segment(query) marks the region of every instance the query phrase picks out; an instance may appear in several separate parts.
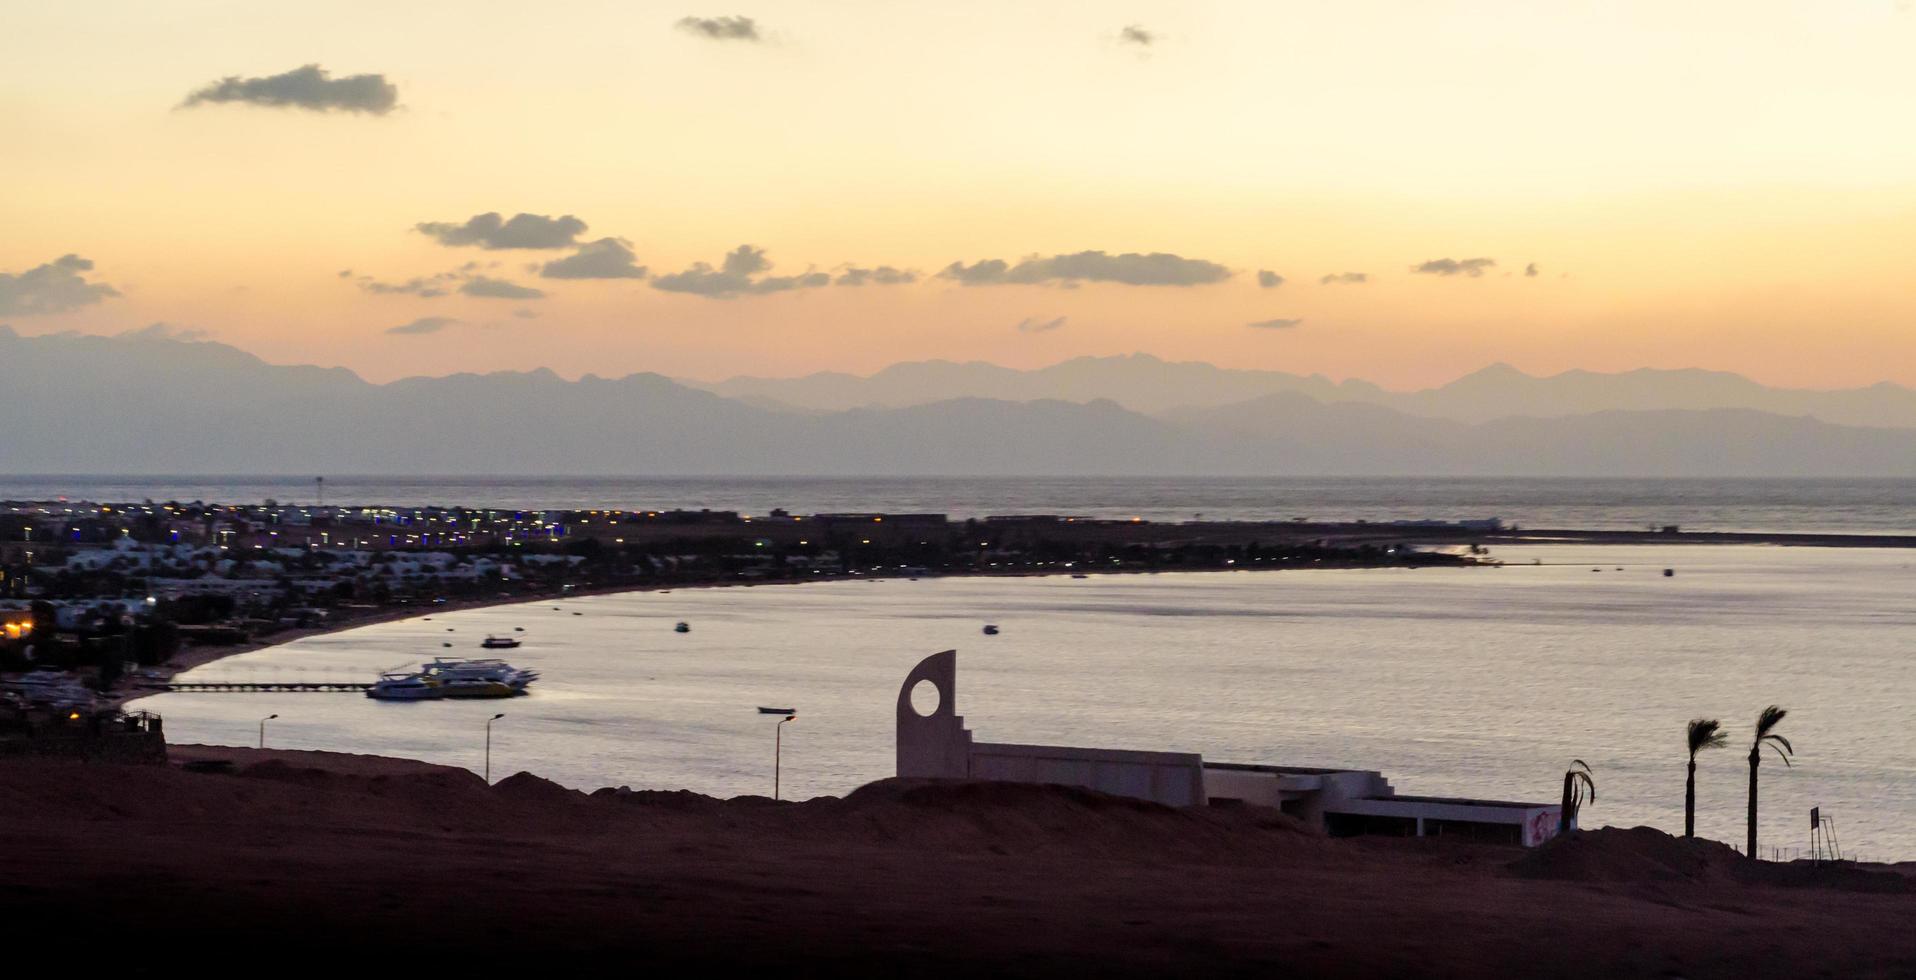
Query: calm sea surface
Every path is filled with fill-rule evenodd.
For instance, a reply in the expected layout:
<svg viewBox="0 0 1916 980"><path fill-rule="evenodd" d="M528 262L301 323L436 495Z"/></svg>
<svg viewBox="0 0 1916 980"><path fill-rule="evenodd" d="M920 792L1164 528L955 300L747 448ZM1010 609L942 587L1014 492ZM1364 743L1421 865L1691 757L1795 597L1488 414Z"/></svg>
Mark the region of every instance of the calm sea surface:
<svg viewBox="0 0 1916 980"><path fill-rule="evenodd" d="M1584 823L1680 829L1687 718L1721 716L1737 745L1705 756L1699 773L1700 833L1741 841L1750 723L1766 703L1792 710L1782 729L1798 747L1794 769L1768 759L1762 769L1765 845L1804 847L1809 806L1835 816L1842 842L1868 859L1916 859L1916 550L1731 547L1525 547L1501 548L1504 569L1339 570L827 583L628 594L472 610L357 629L224 660L193 672L193 679L362 678L441 654L477 655L482 636L526 628L512 661L544 671L531 696L506 702L379 703L354 695L160 695L138 703L164 714L171 740L251 745L266 714L273 746L406 756L480 769L485 719L499 710L492 761L495 779L523 768L580 788L622 784L727 795L771 792L774 720L754 712L757 705L798 707L800 718L785 728L785 789L789 796L840 794L893 771L893 704L905 672L926 653L959 649L958 707L981 740L1200 751L1211 760L1380 768L1402 792L1556 801L1565 764L1578 757L1593 765L1601 796Z"/></svg>
<svg viewBox="0 0 1916 980"><path fill-rule="evenodd" d="M1161 520L1212 519L1339 520L1455 519L1497 517L1526 527L1628 529L1675 524L1697 530L1789 532L1916 533L1916 480L1763 480L1296 478L844 478L572 478L520 479L327 476L327 502L408 505L454 504L506 508L724 509L758 514L780 506L799 513L866 511L950 513L958 518L1027 512ZM312 502L316 491L311 477L232 477L0 476L0 498L45 499L63 496L97 501L200 500L225 503Z"/></svg>

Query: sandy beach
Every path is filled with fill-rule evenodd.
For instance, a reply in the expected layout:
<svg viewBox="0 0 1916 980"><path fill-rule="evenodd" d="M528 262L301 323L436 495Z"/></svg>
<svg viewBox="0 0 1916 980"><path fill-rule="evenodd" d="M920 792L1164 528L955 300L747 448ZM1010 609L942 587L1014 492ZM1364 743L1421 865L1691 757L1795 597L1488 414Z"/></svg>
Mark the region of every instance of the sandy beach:
<svg viewBox="0 0 1916 980"><path fill-rule="evenodd" d="M997 784L874 783L844 797L788 803L665 792L576 792L523 773L489 786L467 771L367 756L175 746L168 767L0 762L0 835L11 844L0 868L0 915L41 949L79 955L103 935L136 954L115 969L150 975L217 961L275 974L381 963L496 973L527 968L762 968L786 974L1288 974L1293 976L1888 977L1916 973L1916 881L1899 869L1750 865L1718 844L1680 841L1648 829L1587 832L1538 852L1439 840L1322 839L1274 812L1255 809L1178 811L1071 789ZM229 772L184 771L186 761L231 763Z"/></svg>

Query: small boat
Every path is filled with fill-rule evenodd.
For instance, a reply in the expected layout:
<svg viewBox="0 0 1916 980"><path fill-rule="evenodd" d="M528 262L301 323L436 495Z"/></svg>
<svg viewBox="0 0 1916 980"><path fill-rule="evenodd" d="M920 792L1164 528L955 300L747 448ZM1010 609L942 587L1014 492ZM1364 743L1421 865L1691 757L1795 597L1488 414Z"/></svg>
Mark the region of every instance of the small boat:
<svg viewBox="0 0 1916 980"><path fill-rule="evenodd" d="M678 633L689 633L691 629L688 623L680 620L674 627L674 631Z"/></svg>
<svg viewBox="0 0 1916 980"><path fill-rule="evenodd" d="M482 648L491 649L508 649L520 647L521 643L519 639L512 637L501 637L489 635L481 643Z"/></svg>
<svg viewBox="0 0 1916 980"><path fill-rule="evenodd" d="M982 631L984 635L998 635L1000 631L998 626L994 624L988 624L984 626Z"/></svg>
<svg viewBox="0 0 1916 980"><path fill-rule="evenodd" d="M1086 579L1089 577L1085 574L1079 573L1075 573L1070 577L1073 579Z"/></svg>
<svg viewBox="0 0 1916 980"><path fill-rule="evenodd" d="M790 716L795 715L796 711L794 708L787 708L758 706L758 713L766 715L781 715Z"/></svg>
<svg viewBox="0 0 1916 980"><path fill-rule="evenodd" d="M524 627L514 627L514 632L524 632Z"/></svg>
<svg viewBox="0 0 1916 980"><path fill-rule="evenodd" d="M1662 573L1664 577L1674 577L1674 568L1665 568Z"/></svg>

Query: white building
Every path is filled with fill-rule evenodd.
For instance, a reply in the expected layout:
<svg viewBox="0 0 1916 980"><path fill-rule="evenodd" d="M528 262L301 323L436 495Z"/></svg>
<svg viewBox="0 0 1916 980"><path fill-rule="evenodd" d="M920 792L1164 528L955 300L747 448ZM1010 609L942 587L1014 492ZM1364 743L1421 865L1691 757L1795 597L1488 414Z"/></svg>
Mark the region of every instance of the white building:
<svg viewBox="0 0 1916 980"><path fill-rule="evenodd" d="M1207 762L1196 753L1066 747L976 742L955 709L956 652L947 651L923 659L907 677L897 702L897 776L909 778L966 779L1068 785L1180 807L1246 805L1274 807L1332 835L1458 836L1535 846L1557 834L1560 805L1398 795L1379 771ZM912 691L923 682L937 688L938 707L921 714L912 703Z"/></svg>

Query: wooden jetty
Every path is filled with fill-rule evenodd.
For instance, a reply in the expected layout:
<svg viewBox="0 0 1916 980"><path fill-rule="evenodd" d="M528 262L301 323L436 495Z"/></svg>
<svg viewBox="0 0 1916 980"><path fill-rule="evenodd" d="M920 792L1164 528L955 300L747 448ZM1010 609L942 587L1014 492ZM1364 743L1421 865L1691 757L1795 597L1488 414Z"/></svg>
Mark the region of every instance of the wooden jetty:
<svg viewBox="0 0 1916 980"><path fill-rule="evenodd" d="M276 692L364 692L374 685L369 682L327 681L256 681L234 682L176 682L165 684L166 690L174 692L219 693Z"/></svg>

